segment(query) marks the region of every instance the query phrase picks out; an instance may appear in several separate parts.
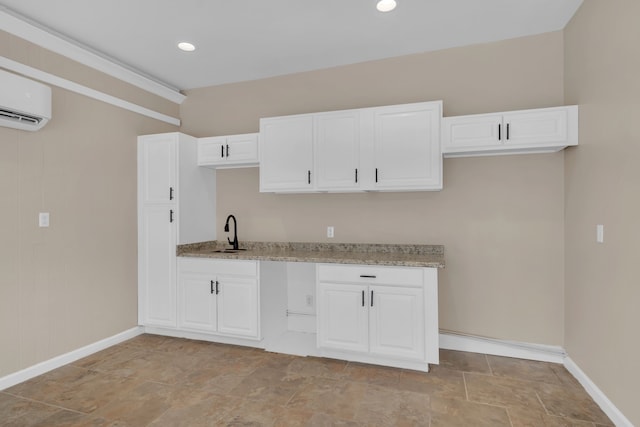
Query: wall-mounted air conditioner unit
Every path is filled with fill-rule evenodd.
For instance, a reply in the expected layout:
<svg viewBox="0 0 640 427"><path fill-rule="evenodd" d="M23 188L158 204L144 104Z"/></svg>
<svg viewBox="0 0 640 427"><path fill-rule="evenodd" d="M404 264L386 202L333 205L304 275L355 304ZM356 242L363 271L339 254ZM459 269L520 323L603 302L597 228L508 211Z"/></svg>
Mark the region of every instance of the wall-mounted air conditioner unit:
<svg viewBox="0 0 640 427"><path fill-rule="evenodd" d="M0 126L9 127L23 130L34 131L41 129L51 118L51 88L38 82L1 70L0 71Z"/></svg>

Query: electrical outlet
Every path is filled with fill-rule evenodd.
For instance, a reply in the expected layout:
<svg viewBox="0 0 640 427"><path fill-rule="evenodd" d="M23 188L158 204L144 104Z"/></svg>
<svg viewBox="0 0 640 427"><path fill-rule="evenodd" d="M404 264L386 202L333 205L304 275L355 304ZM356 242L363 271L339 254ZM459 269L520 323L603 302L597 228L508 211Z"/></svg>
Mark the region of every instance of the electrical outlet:
<svg viewBox="0 0 640 427"><path fill-rule="evenodd" d="M306 295L306 306L308 307L312 307L313 305L313 296L309 294L310 295Z"/></svg>
<svg viewBox="0 0 640 427"><path fill-rule="evenodd" d="M327 229L327 237L329 238L333 238L334 236L334 227L332 226L328 226Z"/></svg>
<svg viewBox="0 0 640 427"><path fill-rule="evenodd" d="M596 242L599 243L603 243L604 239L604 227L602 224L598 224L596 227Z"/></svg>

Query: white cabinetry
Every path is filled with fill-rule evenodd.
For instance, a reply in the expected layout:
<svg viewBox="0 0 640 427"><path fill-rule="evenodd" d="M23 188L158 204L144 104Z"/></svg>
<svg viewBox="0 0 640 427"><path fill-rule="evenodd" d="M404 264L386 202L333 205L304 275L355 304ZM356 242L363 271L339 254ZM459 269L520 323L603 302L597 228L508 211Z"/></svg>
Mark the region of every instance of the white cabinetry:
<svg viewBox="0 0 640 427"><path fill-rule="evenodd" d="M375 190L442 190L442 160L440 144L440 128L442 102L423 103L383 107L373 109L375 127L374 146Z"/></svg>
<svg viewBox="0 0 640 427"><path fill-rule="evenodd" d="M437 270L432 268L385 267L357 265L332 265L320 264L318 268L318 328L317 343L322 355L356 361L428 371L428 363L438 363Z"/></svg>
<svg viewBox="0 0 640 427"><path fill-rule="evenodd" d="M144 135L138 138L138 278L139 324L152 326L176 328L176 245L215 239L215 171L197 168L196 163L196 139L180 133Z"/></svg>
<svg viewBox="0 0 640 427"><path fill-rule="evenodd" d="M179 258L178 263L178 328L181 330L210 333L228 336L252 339L260 339L259 318L259 300L258 261L223 260L188 258Z"/></svg>
<svg viewBox="0 0 640 427"><path fill-rule="evenodd" d="M578 145L578 106L568 106L488 114L448 117L443 119L442 146L444 157L551 152L558 151L572 145Z"/></svg>
<svg viewBox="0 0 640 427"><path fill-rule="evenodd" d="M260 138L262 146L260 153L260 192L306 192L313 191L312 179L313 159L313 117L309 115L299 115L265 119L260 119Z"/></svg>
<svg viewBox="0 0 640 427"><path fill-rule="evenodd" d="M200 138L198 140L198 165L202 166L222 168L228 168L257 166L259 161L258 154L258 133Z"/></svg>
<svg viewBox="0 0 640 427"><path fill-rule="evenodd" d="M442 101L430 102L260 119L261 150L260 169L260 192L324 192L440 190L442 186L442 158L440 148L440 126Z"/></svg>
<svg viewBox="0 0 640 427"><path fill-rule="evenodd" d="M315 159L314 170L317 171L316 189L322 191L340 191L359 190L362 186L362 171L360 167L360 152L361 112L357 110L316 114L314 118L315 132Z"/></svg>
<svg viewBox="0 0 640 427"><path fill-rule="evenodd" d="M318 347L323 348L364 352L368 352L369 319L366 301L367 287L354 284L346 286L342 283L320 282L318 286Z"/></svg>

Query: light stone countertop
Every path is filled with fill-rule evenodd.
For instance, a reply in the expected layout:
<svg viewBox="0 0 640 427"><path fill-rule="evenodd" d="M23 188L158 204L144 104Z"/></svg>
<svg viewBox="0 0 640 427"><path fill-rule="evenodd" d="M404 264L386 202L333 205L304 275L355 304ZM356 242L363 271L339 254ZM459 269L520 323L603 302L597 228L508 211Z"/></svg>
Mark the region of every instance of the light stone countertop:
<svg viewBox="0 0 640 427"><path fill-rule="evenodd" d="M205 258L295 262L324 263L353 264L418 267L444 268L444 245L365 244L335 243L271 242L240 242L240 249L247 249L231 253L218 251L231 248L226 242L218 241L210 241L177 246L177 255L183 257L200 257Z"/></svg>

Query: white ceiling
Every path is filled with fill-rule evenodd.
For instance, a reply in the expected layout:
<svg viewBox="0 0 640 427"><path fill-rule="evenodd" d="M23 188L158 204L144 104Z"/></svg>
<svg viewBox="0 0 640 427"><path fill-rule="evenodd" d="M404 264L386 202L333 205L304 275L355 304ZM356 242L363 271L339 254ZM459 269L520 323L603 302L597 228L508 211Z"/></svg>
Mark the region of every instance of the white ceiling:
<svg viewBox="0 0 640 427"><path fill-rule="evenodd" d="M563 29L581 4L583 0L397 0L398 6L392 13L380 13L375 8L376 0L0 0L2 10L65 38L77 42L134 70L174 88L187 89L261 78L459 46L501 40ZM198 47L192 54L179 51L176 47L178 41L190 41Z"/></svg>

